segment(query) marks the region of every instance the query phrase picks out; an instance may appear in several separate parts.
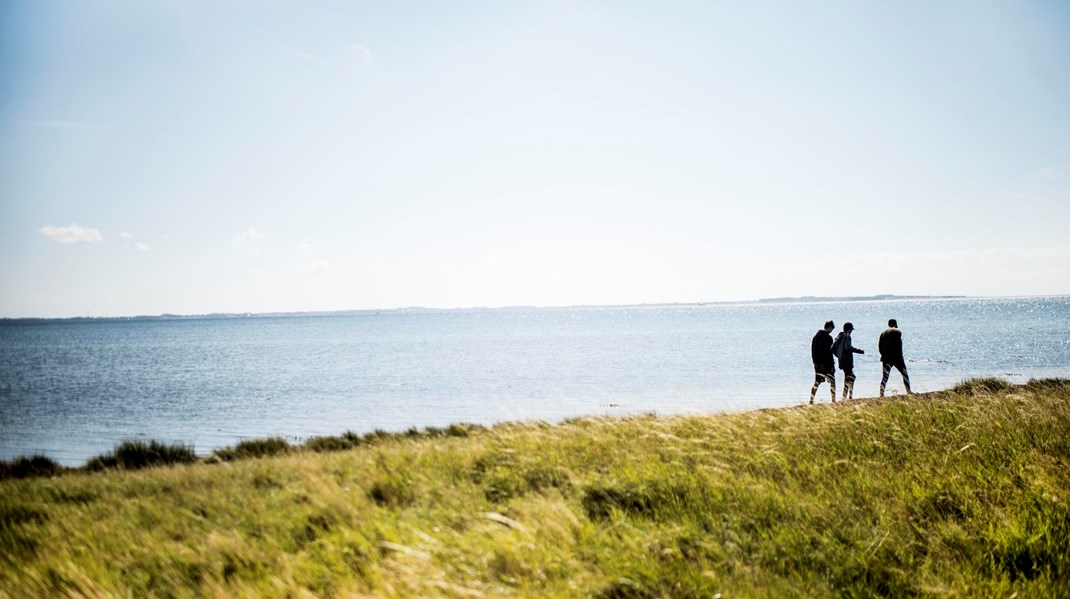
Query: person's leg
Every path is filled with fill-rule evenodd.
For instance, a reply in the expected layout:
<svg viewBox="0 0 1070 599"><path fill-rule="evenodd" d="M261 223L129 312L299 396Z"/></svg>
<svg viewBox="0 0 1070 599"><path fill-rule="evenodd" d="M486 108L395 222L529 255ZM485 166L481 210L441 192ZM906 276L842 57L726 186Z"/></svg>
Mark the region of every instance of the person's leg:
<svg viewBox="0 0 1070 599"><path fill-rule="evenodd" d="M855 376L853 370L845 370L843 397L845 401L853 398L853 388L855 380Z"/></svg>
<svg viewBox="0 0 1070 599"><path fill-rule="evenodd" d="M908 372L905 363L902 363L896 366L901 373L906 391L907 394L912 394Z"/></svg>
<svg viewBox="0 0 1070 599"><path fill-rule="evenodd" d="M885 394L886 385L891 371L891 363L882 362L882 377L879 390L879 396L883 397Z"/></svg>
<svg viewBox="0 0 1070 599"><path fill-rule="evenodd" d="M826 374L826 377L830 386L831 398L832 402L835 402L836 396L836 391L835 370L830 373Z"/></svg>
<svg viewBox="0 0 1070 599"><path fill-rule="evenodd" d="M820 384L826 378L823 374L817 372L811 391L809 403L813 405L815 397Z"/></svg>

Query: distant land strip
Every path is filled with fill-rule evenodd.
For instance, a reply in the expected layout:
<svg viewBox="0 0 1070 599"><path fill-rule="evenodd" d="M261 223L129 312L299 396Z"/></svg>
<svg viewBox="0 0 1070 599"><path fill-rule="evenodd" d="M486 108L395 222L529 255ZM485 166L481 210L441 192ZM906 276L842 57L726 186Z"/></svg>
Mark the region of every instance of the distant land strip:
<svg viewBox="0 0 1070 599"><path fill-rule="evenodd" d="M867 296L809 296L787 297L764 298L757 300L757 303L792 303L858 301L908 300L956 299L967 299L969 296L959 295L905 295L882 294Z"/></svg>
<svg viewBox="0 0 1070 599"><path fill-rule="evenodd" d="M256 318L311 316L342 316L421 312L466 312L494 310L499 311L545 309L667 307L726 305L748 305L792 303L853 302L872 301L917 300L970 299L973 296L957 295L906 295L880 294L865 296L806 296L765 298L753 300L662 303L569 305L565 306L527 306L523 305L494 307L480 306L457 308L439 308L416 306L396 308L340 310L334 311L311 311L240 313L173 314L123 316L29 317L0 317L0 323L75 322L83 321L94 322L119 321Z"/></svg>

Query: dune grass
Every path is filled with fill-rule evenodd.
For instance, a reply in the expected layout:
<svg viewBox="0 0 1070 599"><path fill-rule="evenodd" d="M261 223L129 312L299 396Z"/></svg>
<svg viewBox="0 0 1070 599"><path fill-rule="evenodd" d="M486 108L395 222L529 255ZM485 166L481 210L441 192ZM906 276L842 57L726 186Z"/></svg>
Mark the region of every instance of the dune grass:
<svg viewBox="0 0 1070 599"><path fill-rule="evenodd" d="M187 464L196 462L197 458L192 447L180 444L169 444L152 440L147 442L130 440L122 442L112 451L89 460L85 466L87 471L99 471L107 469L121 469L132 470L176 464Z"/></svg>
<svg viewBox="0 0 1070 599"><path fill-rule="evenodd" d="M280 437L271 437L269 438L243 440L235 446L221 449L214 451L212 455L218 460L229 461L275 456L288 453L293 449L287 441Z"/></svg>
<svg viewBox="0 0 1070 599"><path fill-rule="evenodd" d="M63 472L64 468L52 459L42 455L27 456L19 457L9 461L0 461L0 481L10 478L26 478L57 475Z"/></svg>
<svg viewBox="0 0 1070 599"><path fill-rule="evenodd" d="M60 476L0 482L0 596L155 596L196 597L305 596L456 596L735 597L1070 596L1070 381L1046 380L1019 386L974 381L938 394L726 415L574 419L556 426L528 423L323 438L281 452L253 443L246 459Z"/></svg>

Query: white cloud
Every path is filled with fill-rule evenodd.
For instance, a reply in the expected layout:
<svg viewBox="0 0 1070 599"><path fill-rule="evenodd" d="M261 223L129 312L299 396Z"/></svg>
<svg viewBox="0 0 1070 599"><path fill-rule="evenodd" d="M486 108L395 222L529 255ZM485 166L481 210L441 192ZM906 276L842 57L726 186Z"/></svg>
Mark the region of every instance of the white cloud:
<svg viewBox="0 0 1070 599"><path fill-rule="evenodd" d="M313 259L302 267L302 271L315 274L329 272L333 270L333 266L325 260L319 259Z"/></svg>
<svg viewBox="0 0 1070 599"><path fill-rule="evenodd" d="M357 44L350 44L350 50L351 54L361 68L368 69L374 69L379 68L372 50L364 46Z"/></svg>
<svg viewBox="0 0 1070 599"><path fill-rule="evenodd" d="M249 228L237 234L232 239L232 244L237 247L249 244L258 239L263 239L267 237L255 228Z"/></svg>
<svg viewBox="0 0 1070 599"><path fill-rule="evenodd" d="M138 249L144 252L148 252L151 251L151 246L148 244L143 243L139 242L136 242L135 245Z"/></svg>
<svg viewBox="0 0 1070 599"><path fill-rule="evenodd" d="M232 239L232 245L236 248L252 255L260 255L261 251L255 244L257 240L265 239L268 237L255 228L249 228L237 234Z"/></svg>
<svg viewBox="0 0 1070 599"><path fill-rule="evenodd" d="M334 271L334 266L329 262L317 257L311 244L305 242L301 242L294 245L297 253L304 257L302 264L298 267L300 271L316 274Z"/></svg>
<svg viewBox="0 0 1070 599"><path fill-rule="evenodd" d="M72 223L69 227L58 227L50 225L45 226L39 229L40 233L53 240L63 244L86 243L99 243L103 241L101 233L96 229L92 228L80 227L76 223Z"/></svg>
<svg viewBox="0 0 1070 599"><path fill-rule="evenodd" d="M303 52L298 50L294 50L290 52L291 57L301 60L323 64L324 60L319 56L311 53Z"/></svg>
<svg viewBox="0 0 1070 599"><path fill-rule="evenodd" d="M126 239L130 239L134 236L129 232L122 232L121 234L120 232L120 237Z"/></svg>

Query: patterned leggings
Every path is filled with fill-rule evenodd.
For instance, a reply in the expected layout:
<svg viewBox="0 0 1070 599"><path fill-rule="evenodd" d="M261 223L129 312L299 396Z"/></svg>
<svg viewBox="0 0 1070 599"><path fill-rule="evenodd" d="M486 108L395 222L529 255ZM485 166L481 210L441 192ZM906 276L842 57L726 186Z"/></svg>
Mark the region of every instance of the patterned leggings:
<svg viewBox="0 0 1070 599"><path fill-rule="evenodd" d="M834 371L830 373L819 372L815 374L815 381L812 387L810 399L811 404L814 401L818 388L822 382L826 382L830 385L832 401L835 402L836 398L836 383Z"/></svg>
<svg viewBox="0 0 1070 599"><path fill-rule="evenodd" d="M845 401L853 399L853 389L856 378L852 368L844 370L844 377L843 400Z"/></svg>
<svg viewBox="0 0 1070 599"><path fill-rule="evenodd" d="M906 391L910 395L911 391L909 376L905 364L901 363L896 364L884 362L882 365L882 378L880 386L880 396L884 397L886 385L893 367L895 367L901 373Z"/></svg>

